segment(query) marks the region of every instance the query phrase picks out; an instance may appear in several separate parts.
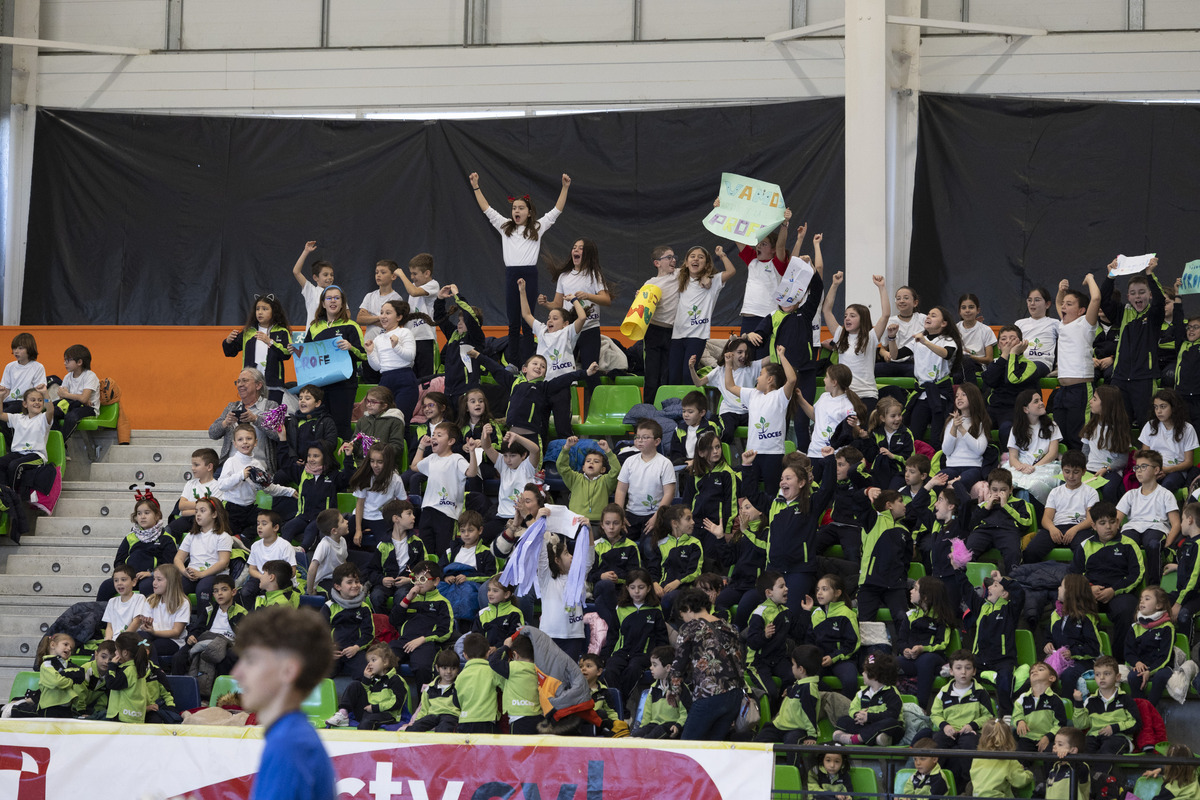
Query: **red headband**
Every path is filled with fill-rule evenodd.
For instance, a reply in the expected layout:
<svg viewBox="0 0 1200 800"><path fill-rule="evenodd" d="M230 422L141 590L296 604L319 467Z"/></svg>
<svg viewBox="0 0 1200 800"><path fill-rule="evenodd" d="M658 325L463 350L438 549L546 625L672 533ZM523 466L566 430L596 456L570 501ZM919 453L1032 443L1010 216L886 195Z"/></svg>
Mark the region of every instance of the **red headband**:
<svg viewBox="0 0 1200 800"><path fill-rule="evenodd" d="M508 196L507 198L510 204L514 202L519 199L524 201L527 203L531 201L530 194L526 194L519 197Z"/></svg>

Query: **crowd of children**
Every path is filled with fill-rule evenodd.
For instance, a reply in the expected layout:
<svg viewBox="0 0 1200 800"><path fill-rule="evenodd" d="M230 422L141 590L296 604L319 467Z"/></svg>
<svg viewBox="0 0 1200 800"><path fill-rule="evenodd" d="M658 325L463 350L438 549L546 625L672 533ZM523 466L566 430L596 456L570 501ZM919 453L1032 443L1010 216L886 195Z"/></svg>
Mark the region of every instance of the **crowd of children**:
<svg viewBox="0 0 1200 800"><path fill-rule="evenodd" d="M799 255L805 227L789 252L787 230L740 254L750 273L741 327L711 366L704 357L717 295L738 270L722 249L690 248L677 271L670 247L654 250L661 301L650 326L673 331L645 339L646 388L687 383L674 435L649 416L632 423L623 441L580 439L571 428L574 383L595 388L600 344L597 308L614 300L592 241L580 238L556 273L554 297L536 292L540 236L562 216L571 179L564 174L556 207L538 219L530 197L514 198L508 219L490 207L472 174L478 204L501 235L507 284L508 340L485 340L480 310L439 277L429 254L373 266L376 285L353 318L328 260L302 271L317 243L308 242L293 272L304 289L307 332L295 343L275 295L256 296L246 325L225 337L224 352L260 374L271 399L284 398L283 363L308 342L332 338L357 368L336 383L299 387L292 413L278 417L277 471L268 474L255 425L235 425L229 458L197 449L190 480L169 516L145 493L99 598L108 602L102 639L92 670L68 667L69 643L51 639L38 663L44 677L39 713L87 713L99 689L117 693L116 717L143 718L127 688L164 669L212 676L231 669L236 625L259 608L319 594L333 634L336 675L353 679L329 724L373 728L408 720L407 731L494 731L502 716L513 733L541 731L554 719L537 687L547 649L568 657L595 703L591 729L602 735L685 737L690 711L715 690L680 678L693 673L672 645L689 624L736 636L735 663L722 665L770 710L756 737L761 741L887 745L905 741L949 751L944 772L979 796L1000 796L1034 779L1050 797L1072 762L1028 774L1007 762L975 760L956 751L992 750L1121 753L1136 749L1145 700L1157 705L1174 670L1176 633L1191 641L1200 599L1200 503L1187 501L1198 443L1190 418L1200 405L1186 372L1200 329L1149 267L1118 294L1112 277L1028 293L1028 317L991 333L978 296L961 297L958 323L944 306L922 311L909 286L890 294L879 275L880 315L857 303L834 315L841 272L825 280L818 233L812 257ZM23 462L45 456L45 435L56 419L31 335L20 334L1 382L8 391L3 415L13 439L0 474L11 486ZM67 349L60 405L65 436L97 400L86 347ZM519 586L511 577L524 536L541 537L556 505L586 521L538 540L538 574ZM913 794L945 794L947 784L936 759L918 759ZM835 795L850 751L842 750L814 769L810 780ZM806 293L773 299L781 276L793 270L810 276ZM703 592L710 613L697 616L687 592ZM831 336L813 335L820 307ZM355 409L359 381L376 384ZM929 725L912 731L908 705ZM549 646L527 633L535 619Z"/></svg>

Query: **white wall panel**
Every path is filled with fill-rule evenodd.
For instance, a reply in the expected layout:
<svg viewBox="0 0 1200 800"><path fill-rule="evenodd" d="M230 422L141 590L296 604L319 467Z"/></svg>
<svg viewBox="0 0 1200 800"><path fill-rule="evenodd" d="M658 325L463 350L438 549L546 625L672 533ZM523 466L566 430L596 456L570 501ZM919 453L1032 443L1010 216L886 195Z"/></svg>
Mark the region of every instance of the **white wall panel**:
<svg viewBox="0 0 1200 800"><path fill-rule="evenodd" d="M511 44L548 42L627 41L632 40L633 20L633 0L589 0L585 2L564 2L560 0L487 0L487 43L492 44Z"/></svg>
<svg viewBox="0 0 1200 800"><path fill-rule="evenodd" d="M183 4L182 38L184 49L214 49L316 47L320 46L321 12L321 0L185 0Z"/></svg>
<svg viewBox="0 0 1200 800"><path fill-rule="evenodd" d="M683 4L677 0L642 0L643 41L680 39L743 38L761 38L770 33L791 28L791 0L741 0L733 4L727 0L692 0Z"/></svg>
<svg viewBox="0 0 1200 800"><path fill-rule="evenodd" d="M1145 0L1145 29L1163 29L1200 28L1200 3L1195 0Z"/></svg>
<svg viewBox="0 0 1200 800"><path fill-rule="evenodd" d="M1128 0L1009 0L982 2L977 0L969 5L970 22L1045 28L1052 31L1109 31L1126 30L1128 23Z"/></svg>
<svg viewBox="0 0 1200 800"><path fill-rule="evenodd" d="M421 3L401 2L394 0L330 0L329 46L335 47L452 45L463 43L464 0L425 0Z"/></svg>
<svg viewBox="0 0 1200 800"><path fill-rule="evenodd" d="M42 38L65 41L133 47L147 49L162 49L166 43L167 5L166 0L41 0L40 31Z"/></svg>

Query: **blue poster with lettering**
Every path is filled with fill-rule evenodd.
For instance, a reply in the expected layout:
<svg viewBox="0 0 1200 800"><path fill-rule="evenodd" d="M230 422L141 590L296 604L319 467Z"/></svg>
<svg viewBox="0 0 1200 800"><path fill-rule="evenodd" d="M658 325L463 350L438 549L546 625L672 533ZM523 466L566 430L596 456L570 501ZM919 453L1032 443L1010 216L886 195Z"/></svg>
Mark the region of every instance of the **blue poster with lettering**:
<svg viewBox="0 0 1200 800"><path fill-rule="evenodd" d="M345 380L352 376L354 368L352 358L349 351L337 349L338 338L296 344L302 351L293 355L298 386L306 385L325 386Z"/></svg>

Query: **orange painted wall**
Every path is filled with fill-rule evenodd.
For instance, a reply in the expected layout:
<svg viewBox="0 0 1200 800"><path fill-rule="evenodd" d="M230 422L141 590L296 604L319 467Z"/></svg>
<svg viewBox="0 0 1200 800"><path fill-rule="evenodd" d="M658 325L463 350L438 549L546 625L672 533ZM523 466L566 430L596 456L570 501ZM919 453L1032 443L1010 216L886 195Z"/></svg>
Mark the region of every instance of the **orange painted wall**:
<svg viewBox="0 0 1200 800"><path fill-rule="evenodd" d="M122 390L122 404L134 429L161 429L188 430L207 429L226 403L236 399L233 382L240 368L241 358L225 358L219 344L232 328L223 327L128 326L29 326L0 328L0 341L10 341L19 330L31 332L37 341L40 361L50 375L64 375L62 352L72 344L86 344L93 356L93 369L100 378L113 378ZM737 329L713 327L713 337L726 337ZM505 327L484 328L489 337L507 335ZM617 328L604 328L604 334L621 338ZM296 379L289 361L285 369L288 381Z"/></svg>

